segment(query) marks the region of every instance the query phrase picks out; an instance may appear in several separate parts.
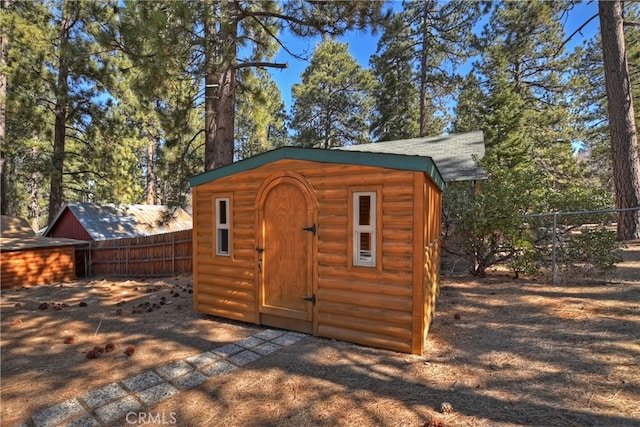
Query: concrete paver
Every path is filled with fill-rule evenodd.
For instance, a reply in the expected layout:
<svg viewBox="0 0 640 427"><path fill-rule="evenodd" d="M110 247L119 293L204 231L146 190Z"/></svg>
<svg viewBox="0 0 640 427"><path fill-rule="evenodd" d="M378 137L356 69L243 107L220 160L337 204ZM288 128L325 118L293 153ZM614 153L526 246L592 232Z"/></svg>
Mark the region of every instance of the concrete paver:
<svg viewBox="0 0 640 427"><path fill-rule="evenodd" d="M200 354L188 357L185 360L190 363L197 368L201 368L208 365L213 363L221 359L221 356L218 355L211 352L205 352Z"/></svg>
<svg viewBox="0 0 640 427"><path fill-rule="evenodd" d="M239 366L243 366L258 359L262 357L260 354L247 350L236 354L228 358L228 361L234 364Z"/></svg>
<svg viewBox="0 0 640 427"><path fill-rule="evenodd" d="M104 423L109 423L125 417L129 413L142 411L142 404L133 396L126 396L126 397L99 408L95 409L95 413L100 420Z"/></svg>
<svg viewBox="0 0 640 427"><path fill-rule="evenodd" d="M185 390L189 389L194 388L203 383L209 379L209 377L200 372L196 371L176 379L171 383L180 389Z"/></svg>
<svg viewBox="0 0 640 427"><path fill-rule="evenodd" d="M168 380L174 379L184 375L194 370L188 363L183 360L175 362L156 369L156 372L162 377Z"/></svg>
<svg viewBox="0 0 640 427"><path fill-rule="evenodd" d="M212 352L221 356L222 357L227 357L240 352L244 350L244 348L232 343L212 350Z"/></svg>
<svg viewBox="0 0 640 427"><path fill-rule="evenodd" d="M102 406L111 401L123 397L129 393L116 383L112 383L88 393L81 398L87 406L92 409L97 407Z"/></svg>
<svg viewBox="0 0 640 427"><path fill-rule="evenodd" d="M151 387L160 383L164 380L153 371L147 371L147 372L128 379L123 380L122 382L128 390L134 392L142 390Z"/></svg>
<svg viewBox="0 0 640 427"><path fill-rule="evenodd" d="M77 415L85 412L84 409L78 400L74 398L53 406L37 413L32 417L35 427L46 427L53 426L65 420Z"/></svg>
<svg viewBox="0 0 640 427"><path fill-rule="evenodd" d="M237 369L237 367L231 363L225 360L222 360L206 367L201 370L204 374L210 377L223 375Z"/></svg>
<svg viewBox="0 0 640 427"><path fill-rule="evenodd" d="M137 392L136 395L147 405L152 405L168 398L179 392L178 390L170 384L166 383L162 383L147 389Z"/></svg>

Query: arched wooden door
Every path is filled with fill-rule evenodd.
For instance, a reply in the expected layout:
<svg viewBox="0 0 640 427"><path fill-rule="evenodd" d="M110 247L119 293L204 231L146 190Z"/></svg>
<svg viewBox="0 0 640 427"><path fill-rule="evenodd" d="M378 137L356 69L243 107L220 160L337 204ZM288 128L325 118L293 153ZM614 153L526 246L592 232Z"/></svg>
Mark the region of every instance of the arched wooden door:
<svg viewBox="0 0 640 427"><path fill-rule="evenodd" d="M259 305L260 323L267 325L313 334L315 296L314 281L314 270L317 205L317 200L312 188L304 178L290 172L272 177L265 182L258 194L259 223L257 240L258 244L259 286Z"/></svg>

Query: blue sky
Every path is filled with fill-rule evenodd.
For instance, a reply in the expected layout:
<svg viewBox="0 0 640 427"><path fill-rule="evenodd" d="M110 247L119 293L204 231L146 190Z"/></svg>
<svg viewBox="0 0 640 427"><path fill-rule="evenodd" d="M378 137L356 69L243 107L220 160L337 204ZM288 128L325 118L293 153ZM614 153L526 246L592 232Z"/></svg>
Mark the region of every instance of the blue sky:
<svg viewBox="0 0 640 427"><path fill-rule="evenodd" d="M275 58L275 62L283 62L288 63L288 69L270 69L274 80L281 90L287 113L291 113L291 86L301 81L301 74L308 65L308 61L301 61L293 57L282 49ZM347 42L352 56L365 68L369 68L369 58L376 52L379 36L361 32L350 32L338 39L342 42ZM570 35L592 16L597 14L598 9L596 0L592 0L588 2L582 3L572 10L565 24L565 32L566 36ZM299 39L285 32L283 39L286 45L292 52L310 57L316 45L320 39ZM569 48L580 45L587 39L591 38L599 29L599 21L596 17L582 30L581 34L577 34L568 45ZM392 2L393 9L401 9L401 1Z"/></svg>

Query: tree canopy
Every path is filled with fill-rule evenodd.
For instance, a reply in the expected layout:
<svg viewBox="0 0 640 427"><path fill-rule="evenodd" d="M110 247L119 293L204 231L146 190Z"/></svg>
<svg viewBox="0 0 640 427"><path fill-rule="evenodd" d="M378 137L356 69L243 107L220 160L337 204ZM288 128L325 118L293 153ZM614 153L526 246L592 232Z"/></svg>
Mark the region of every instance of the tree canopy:
<svg viewBox="0 0 640 427"><path fill-rule="evenodd" d="M292 91L295 103L293 107L292 128L297 131L294 141L297 145L308 147L330 148L334 147L368 142L369 118L371 114L372 102L370 92L374 83L371 72L363 69L349 53L347 45L330 39L325 39L317 47L311 59L309 67L301 74L302 82L293 86Z"/></svg>
<svg viewBox="0 0 640 427"><path fill-rule="evenodd" d="M611 140L609 84L605 85L604 40L596 33L575 50L567 49L566 17L576 13L574 2L480 2L460 0L396 3L391 14L383 2L247 1L74 1L64 0L23 2L0 0L0 184L2 213L28 217L36 229L44 226L65 201L185 204L191 195L186 179L193 175L288 143L319 148L483 129L488 153L483 164L496 186L494 195L504 191L517 195L513 211L519 214L568 208L567 199L575 206L613 206L616 193ZM273 60L280 51L306 61L307 67L292 86L292 109L287 112L283 97L284 87L277 87L271 72L287 65ZM638 26L624 26L631 101L637 106L640 95ZM377 51L366 65L352 56L343 36L377 32ZM296 39L316 46L310 55L295 50ZM628 20L638 20L637 3L624 9ZM533 180L539 184L529 189L524 183ZM487 192L486 203L496 199Z"/></svg>

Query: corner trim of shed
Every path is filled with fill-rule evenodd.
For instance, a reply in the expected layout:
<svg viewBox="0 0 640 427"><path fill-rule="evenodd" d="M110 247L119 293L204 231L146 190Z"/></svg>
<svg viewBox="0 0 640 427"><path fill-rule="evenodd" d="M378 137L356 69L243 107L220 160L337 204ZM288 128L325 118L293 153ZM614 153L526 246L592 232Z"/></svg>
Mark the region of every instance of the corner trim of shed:
<svg viewBox="0 0 640 427"><path fill-rule="evenodd" d="M437 167L431 157L425 156L382 153L302 148L298 147L281 147L238 162L205 172L189 179L190 187L195 187L217 179L262 166L282 159L303 160L325 163L346 164L379 167L401 170L420 171L427 173L441 191L445 188L445 183Z"/></svg>

